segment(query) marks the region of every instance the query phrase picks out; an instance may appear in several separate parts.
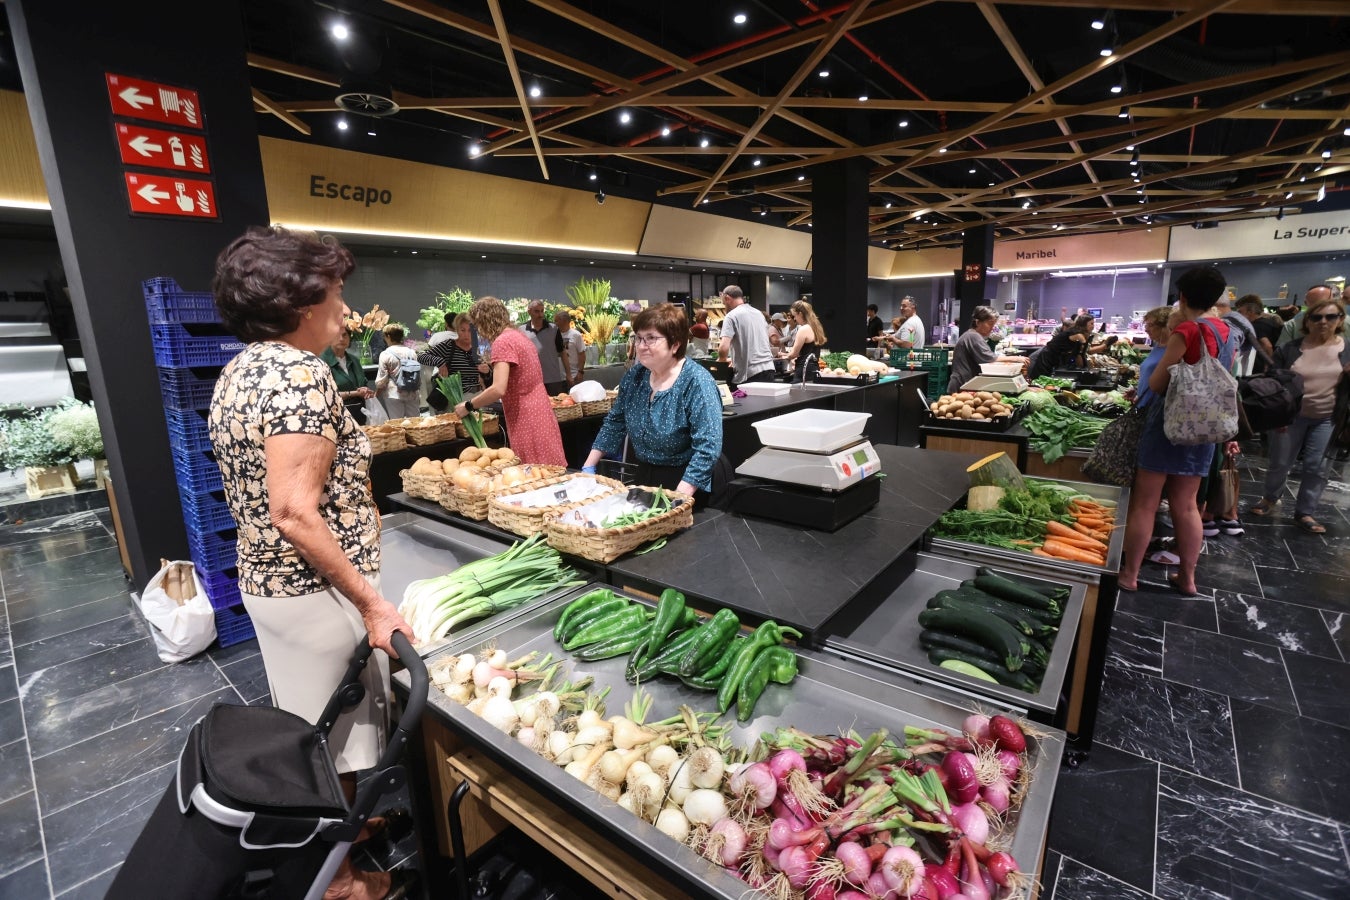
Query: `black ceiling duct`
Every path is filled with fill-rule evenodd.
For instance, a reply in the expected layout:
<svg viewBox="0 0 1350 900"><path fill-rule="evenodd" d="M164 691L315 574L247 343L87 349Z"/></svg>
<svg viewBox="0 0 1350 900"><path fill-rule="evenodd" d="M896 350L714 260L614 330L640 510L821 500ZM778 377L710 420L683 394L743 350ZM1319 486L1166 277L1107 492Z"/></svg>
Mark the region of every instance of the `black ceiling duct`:
<svg viewBox="0 0 1350 900"><path fill-rule="evenodd" d="M1250 50L1240 50L1199 43L1179 36L1174 36L1143 49L1129 58L1129 64L1179 83L1198 82L1246 72L1280 63L1295 58L1293 48L1286 46L1273 46ZM1149 29L1138 23L1122 21L1117 16L1120 42L1124 44L1146 33Z"/></svg>

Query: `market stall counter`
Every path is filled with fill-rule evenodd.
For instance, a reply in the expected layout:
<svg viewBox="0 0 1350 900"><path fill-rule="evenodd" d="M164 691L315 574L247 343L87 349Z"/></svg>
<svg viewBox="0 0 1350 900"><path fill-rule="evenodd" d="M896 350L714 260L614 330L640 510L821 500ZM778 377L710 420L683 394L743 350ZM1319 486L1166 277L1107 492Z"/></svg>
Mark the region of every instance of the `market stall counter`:
<svg viewBox="0 0 1350 900"><path fill-rule="evenodd" d="M1047 462L1043 453L1028 446L1033 435L1021 424L1015 423L1003 430L983 430L936 424L924 424L918 429L920 446L930 449L985 455L1001 451L1006 452L1024 474L1061 480L1079 480L1083 477L1082 466L1090 454L1090 450L1080 448L1068 450L1065 454L1052 462Z"/></svg>
<svg viewBox="0 0 1350 900"><path fill-rule="evenodd" d="M424 723L424 747L433 757L431 793L413 796L448 812L439 831L442 852L469 853L494 830L513 823L534 836L609 897L714 897L735 900L745 897L749 885L637 817L442 692L433 689ZM879 677L854 664L817 651L796 648L797 670L791 684L771 685L750 718L727 726L725 735L735 746L750 747L763 733L790 727L802 734L871 734L882 728L901 741L907 726L959 733L966 717L982 705L930 685ZM1038 730L1028 740L1028 768L1032 774L1016 812L1009 817L1012 854L1030 875L1041 869L1050 808L1063 749L1063 735L1051 729ZM573 595L552 600L506 623L491 635L494 646L514 658L531 654L567 655L552 635L556 620ZM651 699L650 720L664 719L685 707L707 710L710 695L663 677L643 684ZM608 688L611 711L634 692L624 679L624 657L575 665L572 676L593 676L595 689ZM480 650L482 634L454 642L427 660L429 669L444 667L443 656ZM446 869L427 859L433 897L451 895ZM406 673L395 675L396 690L407 693ZM458 872L461 892L467 884L462 866ZM471 794L474 802L465 807L464 795Z"/></svg>

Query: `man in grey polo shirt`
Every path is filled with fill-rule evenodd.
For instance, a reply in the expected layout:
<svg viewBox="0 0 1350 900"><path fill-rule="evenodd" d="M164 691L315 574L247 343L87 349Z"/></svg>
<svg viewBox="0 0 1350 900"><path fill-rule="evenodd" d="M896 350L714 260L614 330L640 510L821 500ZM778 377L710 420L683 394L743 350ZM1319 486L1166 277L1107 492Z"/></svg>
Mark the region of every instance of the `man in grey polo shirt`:
<svg viewBox="0 0 1350 900"><path fill-rule="evenodd" d="M766 324L763 314L745 303L742 289L735 285L728 285L719 295L728 312L721 324L721 336L718 351L718 359L725 362L730 358L734 368L734 385L758 381L772 381L776 373Z"/></svg>

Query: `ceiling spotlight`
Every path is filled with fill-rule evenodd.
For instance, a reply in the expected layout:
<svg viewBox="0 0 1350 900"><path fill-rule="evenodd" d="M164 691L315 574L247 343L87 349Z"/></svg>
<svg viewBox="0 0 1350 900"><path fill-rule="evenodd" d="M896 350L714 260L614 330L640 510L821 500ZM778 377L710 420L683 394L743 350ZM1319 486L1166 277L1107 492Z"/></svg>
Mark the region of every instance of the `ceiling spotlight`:
<svg viewBox="0 0 1350 900"><path fill-rule="evenodd" d="M705 148L709 147L710 143L709 138L703 137L700 142L700 147Z"/></svg>
<svg viewBox="0 0 1350 900"><path fill-rule="evenodd" d="M1132 180L1136 183L1139 183L1141 179L1138 175L1134 175Z"/></svg>
<svg viewBox="0 0 1350 900"><path fill-rule="evenodd" d="M1062 228L1062 224L1057 223L1053 225L1053 230L1058 230Z"/></svg>
<svg viewBox="0 0 1350 900"><path fill-rule="evenodd" d="M940 148L936 151L940 154L944 154L948 152L948 148L944 147Z"/></svg>
<svg viewBox="0 0 1350 900"><path fill-rule="evenodd" d="M539 98L542 94L542 89L536 84L532 84L529 89L528 93L531 98Z"/></svg>
<svg viewBox="0 0 1350 900"><path fill-rule="evenodd" d="M831 75L828 69L823 69L818 72L818 78L827 78Z"/></svg>
<svg viewBox="0 0 1350 900"><path fill-rule="evenodd" d="M976 168L972 168L968 170L968 174L974 174L978 173Z"/></svg>
<svg viewBox="0 0 1350 900"><path fill-rule="evenodd" d="M892 208L893 204L890 200L885 203L885 208L889 209Z"/></svg>
<svg viewBox="0 0 1350 900"><path fill-rule="evenodd" d="M598 178L598 173L593 169L589 172L588 179L591 181L596 181Z"/></svg>
<svg viewBox="0 0 1350 900"><path fill-rule="evenodd" d="M339 22L331 25L330 33L335 40L344 41L350 36L350 32L348 28L345 24Z"/></svg>
<svg viewBox="0 0 1350 900"><path fill-rule="evenodd" d="M367 134L372 137L376 137L376 132L372 130L368 130Z"/></svg>
<svg viewBox="0 0 1350 900"><path fill-rule="evenodd" d="M767 207L761 207L759 214L762 216L766 216L768 211Z"/></svg>
<svg viewBox="0 0 1350 900"><path fill-rule="evenodd" d="M409 252L413 255L417 255L418 254L418 250L412 250Z"/></svg>
<svg viewBox="0 0 1350 900"><path fill-rule="evenodd" d="M663 126L660 133L662 137L667 137L671 134L671 129L667 126Z"/></svg>
<svg viewBox="0 0 1350 900"><path fill-rule="evenodd" d="M752 160L752 166L757 167L762 164L761 158L757 157Z"/></svg>
<svg viewBox="0 0 1350 900"><path fill-rule="evenodd" d="M1105 21L1102 19L1094 19L1091 23L1091 28L1094 30L1103 30L1105 26Z"/></svg>
<svg viewBox="0 0 1350 900"><path fill-rule="evenodd" d="M1135 167L1139 165L1140 159L1138 151L1136 150L1131 157L1129 164L1131 167Z"/></svg>
<svg viewBox="0 0 1350 900"><path fill-rule="evenodd" d="M1122 106L1118 114L1118 118L1127 119L1130 117L1130 110L1128 106Z"/></svg>
<svg viewBox="0 0 1350 900"><path fill-rule="evenodd" d="M1327 150L1322 151L1321 156L1322 159L1330 159L1332 154L1331 150L1327 149Z"/></svg>
<svg viewBox="0 0 1350 900"><path fill-rule="evenodd" d="M805 175L800 173L797 177L798 182L799 181L804 181L805 179Z"/></svg>
<svg viewBox="0 0 1350 900"><path fill-rule="evenodd" d="M859 95L858 100L860 102L867 102L869 98L868 94L864 92Z"/></svg>
<svg viewBox="0 0 1350 900"><path fill-rule="evenodd" d="M1306 176L1301 176L1299 180L1300 180L1300 183L1306 182Z"/></svg>
<svg viewBox="0 0 1350 900"><path fill-rule="evenodd" d="M1104 58L1108 58L1112 56L1114 51L1111 47L1107 47L1100 50L1100 56Z"/></svg>
<svg viewBox="0 0 1350 900"><path fill-rule="evenodd" d="M595 199L598 204L603 205L606 199L606 195L602 188L595 193Z"/></svg>
<svg viewBox="0 0 1350 900"><path fill-rule="evenodd" d="M1146 203L1146 198L1142 197L1138 200L1138 203L1142 204Z"/></svg>
<svg viewBox="0 0 1350 900"><path fill-rule="evenodd" d="M1285 194L1285 199L1287 200L1292 198L1293 197L1293 193L1294 192L1290 191Z"/></svg>
<svg viewBox="0 0 1350 900"><path fill-rule="evenodd" d="M909 126L909 122L907 119L903 119L898 122L898 127L902 128L906 128Z"/></svg>
<svg viewBox="0 0 1350 900"><path fill-rule="evenodd" d="M733 20L734 24L741 25L746 23L747 19L747 15L743 13L738 13L733 16Z"/></svg>
<svg viewBox="0 0 1350 900"><path fill-rule="evenodd" d="M1320 202L1324 200L1326 195L1326 187L1324 182L1319 188L1316 197L1317 201Z"/></svg>
<svg viewBox="0 0 1350 900"><path fill-rule="evenodd" d="M480 145L476 142L472 142L469 146L468 153L471 157L476 157L480 155L481 151Z"/></svg>
<svg viewBox="0 0 1350 900"><path fill-rule="evenodd" d="M631 120L631 113L626 110L620 113L620 122L623 124L628 124Z"/></svg>
<svg viewBox="0 0 1350 900"><path fill-rule="evenodd" d="M1136 150L1136 146L1132 144L1126 146L1125 149L1129 151L1134 151Z"/></svg>
<svg viewBox="0 0 1350 900"><path fill-rule="evenodd" d="M709 204L710 200L706 198L701 201L703 205Z"/></svg>
<svg viewBox="0 0 1350 900"><path fill-rule="evenodd" d="M348 130L349 126L345 119L339 119L336 126L338 129L343 131Z"/></svg>
<svg viewBox="0 0 1350 900"><path fill-rule="evenodd" d="M1144 192L1144 188L1140 188L1136 190L1137 195L1138 194L1143 194Z"/></svg>
<svg viewBox="0 0 1350 900"><path fill-rule="evenodd" d="M1350 127L1346 127L1343 131L1343 135L1346 136L1350 136Z"/></svg>
<svg viewBox="0 0 1350 900"><path fill-rule="evenodd" d="M1121 93L1123 89L1122 85L1118 84L1115 84L1110 87L1110 93L1115 94Z"/></svg>
<svg viewBox="0 0 1350 900"><path fill-rule="evenodd" d="M1030 208L1032 204L1030 200L1025 200L1022 205L1022 209L1026 210Z"/></svg>

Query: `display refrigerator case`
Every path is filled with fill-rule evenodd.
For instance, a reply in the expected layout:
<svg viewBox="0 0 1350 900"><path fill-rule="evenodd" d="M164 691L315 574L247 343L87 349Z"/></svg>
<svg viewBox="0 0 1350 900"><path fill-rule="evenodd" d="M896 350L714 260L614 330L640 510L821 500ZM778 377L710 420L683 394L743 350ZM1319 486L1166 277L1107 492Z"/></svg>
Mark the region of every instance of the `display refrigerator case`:
<svg viewBox="0 0 1350 900"><path fill-rule="evenodd" d="M528 830L537 821L578 821L689 896L742 900L749 895L747 884L666 836L434 689L429 701L426 726L452 733L458 753L486 756L500 777L521 783L538 794L541 808L514 811ZM751 720L728 729L736 746L748 747L765 732L788 725L813 733L834 734L851 729L866 735L882 727L899 734L906 724L960 731L964 718L977 709L989 713L993 704L945 691L933 684L882 673L820 651L798 648L800 674L791 685L770 685L761 698ZM1054 729L1038 729L1029 737L1028 758L1034 774L1012 823L1011 851L1026 872L1038 874L1044 851L1049 812L1064 746L1064 734ZM439 655L475 651L487 640L513 658L529 653L567 655L551 636L559 612L572 598L601 585L589 585L572 594L535 606L529 612L472 635L457 636L427 661L433 667ZM681 703L706 711L711 696L664 677L643 684L654 700L649 719L657 720L676 713ZM595 688L611 687L606 704L617 710L634 690L623 678L624 656L596 663L576 664L572 676L592 675ZM649 895L652 889L633 884L612 884L611 894ZM509 785L478 785L486 797L514 796ZM394 684L406 695L408 684L406 673L398 673ZM493 812L512 815L512 806L503 802ZM446 796L445 785L432 787L431 796ZM586 860L573 860L569 864L585 866Z"/></svg>

